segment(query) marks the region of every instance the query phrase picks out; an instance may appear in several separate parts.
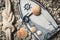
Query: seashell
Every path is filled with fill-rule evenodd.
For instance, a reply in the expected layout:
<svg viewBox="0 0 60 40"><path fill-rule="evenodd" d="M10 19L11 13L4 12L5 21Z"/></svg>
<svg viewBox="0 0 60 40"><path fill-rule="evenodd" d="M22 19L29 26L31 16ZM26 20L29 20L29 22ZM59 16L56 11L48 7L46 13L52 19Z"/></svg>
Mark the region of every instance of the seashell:
<svg viewBox="0 0 60 40"><path fill-rule="evenodd" d="M32 8L32 12L35 16L39 16L41 11L41 10L40 6L36 5Z"/></svg>
<svg viewBox="0 0 60 40"><path fill-rule="evenodd" d="M35 27L31 27L31 31L32 33L36 32L36 28Z"/></svg>
<svg viewBox="0 0 60 40"><path fill-rule="evenodd" d="M37 35L40 35L38 36L42 35L42 31L37 31Z"/></svg>
<svg viewBox="0 0 60 40"><path fill-rule="evenodd" d="M18 31L18 37L19 37L23 39L27 37L27 31L24 27L22 28Z"/></svg>

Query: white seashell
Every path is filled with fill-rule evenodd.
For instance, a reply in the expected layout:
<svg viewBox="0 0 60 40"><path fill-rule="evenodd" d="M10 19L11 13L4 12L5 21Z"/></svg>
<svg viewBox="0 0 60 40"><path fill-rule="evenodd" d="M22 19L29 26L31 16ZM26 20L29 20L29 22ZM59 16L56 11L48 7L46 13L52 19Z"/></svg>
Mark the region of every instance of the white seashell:
<svg viewBox="0 0 60 40"><path fill-rule="evenodd" d="M38 36L42 35L42 31L37 31L37 35L40 35Z"/></svg>

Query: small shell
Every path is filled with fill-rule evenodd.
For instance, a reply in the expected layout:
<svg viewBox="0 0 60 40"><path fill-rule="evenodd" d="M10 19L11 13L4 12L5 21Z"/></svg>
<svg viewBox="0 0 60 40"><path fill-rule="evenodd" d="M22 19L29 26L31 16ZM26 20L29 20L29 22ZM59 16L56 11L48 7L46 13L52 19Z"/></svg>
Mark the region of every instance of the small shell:
<svg viewBox="0 0 60 40"><path fill-rule="evenodd" d="M35 27L31 27L31 31L32 33L36 32L36 28Z"/></svg>
<svg viewBox="0 0 60 40"><path fill-rule="evenodd" d="M41 31L37 31L37 35L40 35L38 36L42 35L42 32Z"/></svg>
<svg viewBox="0 0 60 40"><path fill-rule="evenodd" d="M40 6L36 5L32 8L32 12L35 16L39 16L41 11L41 10Z"/></svg>

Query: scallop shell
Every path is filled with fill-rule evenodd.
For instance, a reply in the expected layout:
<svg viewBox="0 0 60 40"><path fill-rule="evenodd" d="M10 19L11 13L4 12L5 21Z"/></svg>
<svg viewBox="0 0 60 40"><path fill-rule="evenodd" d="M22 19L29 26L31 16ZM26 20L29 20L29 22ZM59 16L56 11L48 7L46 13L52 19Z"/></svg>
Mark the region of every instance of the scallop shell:
<svg viewBox="0 0 60 40"><path fill-rule="evenodd" d="M18 37L19 37L23 39L27 37L27 31L24 27L22 28L18 31Z"/></svg>

